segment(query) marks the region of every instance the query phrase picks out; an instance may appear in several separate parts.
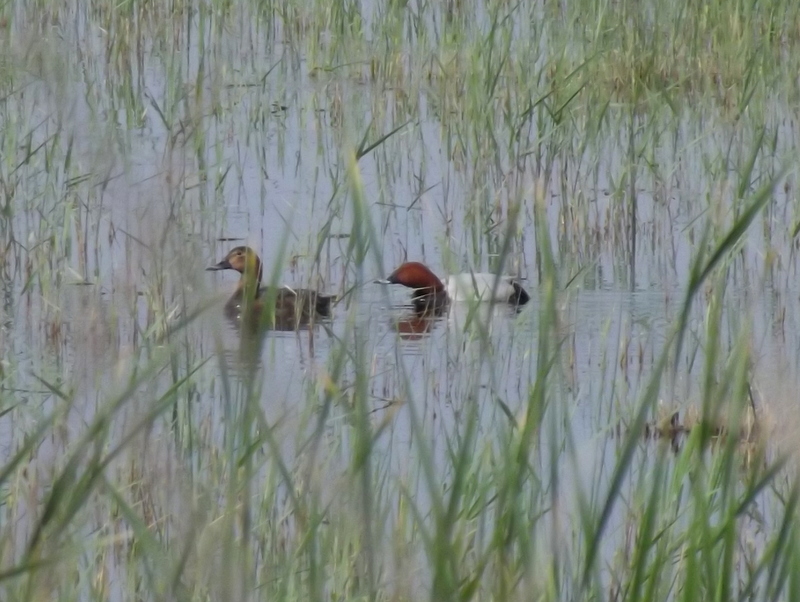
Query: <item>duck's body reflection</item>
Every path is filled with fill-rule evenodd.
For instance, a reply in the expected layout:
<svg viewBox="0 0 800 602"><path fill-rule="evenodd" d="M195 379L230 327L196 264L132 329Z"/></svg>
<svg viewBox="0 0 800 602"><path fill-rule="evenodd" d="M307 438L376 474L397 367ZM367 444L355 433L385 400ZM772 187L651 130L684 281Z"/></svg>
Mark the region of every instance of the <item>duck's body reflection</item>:
<svg viewBox="0 0 800 602"><path fill-rule="evenodd" d="M415 306L404 306L407 310L398 317L392 318L391 327L403 340L415 341L424 338L432 333L437 324L445 324L448 331L465 332L477 325L486 331L491 331L493 319L502 317L512 318L520 312L521 308L504 304L474 303L459 302L443 305L436 305L419 309Z"/></svg>
<svg viewBox="0 0 800 602"><path fill-rule="evenodd" d="M397 332L401 339L412 341L422 339L430 333L433 327L446 313L445 308L440 308L423 311L419 311L414 309L397 318L392 320L392 329Z"/></svg>

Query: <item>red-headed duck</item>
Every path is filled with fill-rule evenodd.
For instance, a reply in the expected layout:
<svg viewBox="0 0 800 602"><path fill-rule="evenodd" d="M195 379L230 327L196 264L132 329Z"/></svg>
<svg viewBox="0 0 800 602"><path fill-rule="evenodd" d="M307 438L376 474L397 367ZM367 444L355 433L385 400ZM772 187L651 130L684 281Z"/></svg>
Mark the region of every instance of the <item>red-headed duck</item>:
<svg viewBox="0 0 800 602"><path fill-rule="evenodd" d="M499 276L489 273L464 273L447 277L444 284L427 266L419 262L407 262L400 265L387 279L376 281L383 284L399 284L413 289L412 302L418 311L443 307L450 301L478 300L487 302L491 301L507 303L516 306L525 305L531 298L515 278L504 276Z"/></svg>
<svg viewBox="0 0 800 602"><path fill-rule="evenodd" d="M236 290L224 307L229 318L236 320L245 312L250 312L250 318L258 322L264 308L264 303L268 301L275 305L271 323L267 322L265 327L280 330L292 330L307 324L317 317L326 318L331 316L331 304L337 297L333 295L323 295L311 289L295 289L288 287L261 287L262 262L254 250L245 246L240 246L231 250L221 262L207 268L208 271L234 270L242 274ZM253 305L247 305L251 299Z"/></svg>

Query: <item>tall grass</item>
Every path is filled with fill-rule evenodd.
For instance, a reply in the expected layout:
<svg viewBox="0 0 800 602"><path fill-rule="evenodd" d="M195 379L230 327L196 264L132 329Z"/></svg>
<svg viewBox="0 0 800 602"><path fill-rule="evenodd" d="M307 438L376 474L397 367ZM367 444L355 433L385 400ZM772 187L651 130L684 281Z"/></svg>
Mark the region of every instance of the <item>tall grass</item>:
<svg viewBox="0 0 800 602"><path fill-rule="evenodd" d="M796 103L799 9L791 1L686 3L600 2L510 4L501 2L260 3L49 3L45 1L0 6L0 359L0 586L3 600L594 599L602 600L793 599L798 587L797 491L790 423L772 430L774 401L761 395L765 361L758 346L766 329L791 348L794 336L795 134L787 125ZM519 316L467 306L414 345L387 328L389 297L368 284L407 256L441 267L525 274L535 299ZM223 324L201 267L240 236L261 250L271 285L286 279L342 293L334 322L288 334L236 332ZM572 313L580 294L607 288L635 295L656 289L666 298L659 324L642 324L632 315L586 339ZM669 438L658 418L681 410ZM771 301L738 297L769 286Z"/></svg>

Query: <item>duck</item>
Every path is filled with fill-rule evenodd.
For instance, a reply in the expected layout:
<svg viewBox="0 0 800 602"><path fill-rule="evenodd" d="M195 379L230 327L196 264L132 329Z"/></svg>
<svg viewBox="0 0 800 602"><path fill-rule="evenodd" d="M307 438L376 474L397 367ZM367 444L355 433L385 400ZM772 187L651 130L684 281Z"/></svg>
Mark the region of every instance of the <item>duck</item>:
<svg viewBox="0 0 800 602"><path fill-rule="evenodd" d="M412 303L417 313L433 310L439 311L452 301L463 301L476 300L484 302L502 302L517 307L524 305L530 300L530 296L516 278L488 273L463 273L447 277L444 284L424 263L412 261L403 263L386 278L375 281L381 284L398 284L414 289L412 296Z"/></svg>
<svg viewBox="0 0 800 602"><path fill-rule="evenodd" d="M222 260L206 269L208 271L234 270L242 275L235 291L225 305L226 315L233 321L239 322L247 313L247 318L259 325L267 301L275 308L271 318L271 324L267 321L267 327L276 330L294 330L298 327L313 322L315 318L331 318L331 306L336 299L336 295L324 295L313 289L297 289L286 286L280 287L261 286L263 268L261 260L252 248L245 246L239 246L232 249ZM252 306L247 302L252 299Z"/></svg>

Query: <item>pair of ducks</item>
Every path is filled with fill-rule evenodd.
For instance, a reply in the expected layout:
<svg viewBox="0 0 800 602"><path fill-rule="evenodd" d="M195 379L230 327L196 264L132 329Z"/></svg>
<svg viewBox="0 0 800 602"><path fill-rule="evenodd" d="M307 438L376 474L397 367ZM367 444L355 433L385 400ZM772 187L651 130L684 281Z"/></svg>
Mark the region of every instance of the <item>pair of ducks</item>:
<svg viewBox="0 0 800 602"><path fill-rule="evenodd" d="M274 308L273 327L280 330L289 330L308 323L317 318L327 318L331 316L331 306L336 300L336 295L323 295L314 290L283 287L261 287L262 273L262 263L255 251L248 247L240 246L231 250L224 259L206 270L217 271L230 269L239 272L242 276L235 292L226 305L226 312L231 319L238 319L244 312L248 303L252 301L252 314L261 314L266 301ZM424 264L417 262L407 262L400 265L388 278L375 281L382 284L399 284L413 289L412 303L417 313L422 316L440 315L450 301L458 301L478 298L482 301L504 302L514 306L524 305L531 298L515 278L483 273L468 273L450 276L443 282Z"/></svg>

